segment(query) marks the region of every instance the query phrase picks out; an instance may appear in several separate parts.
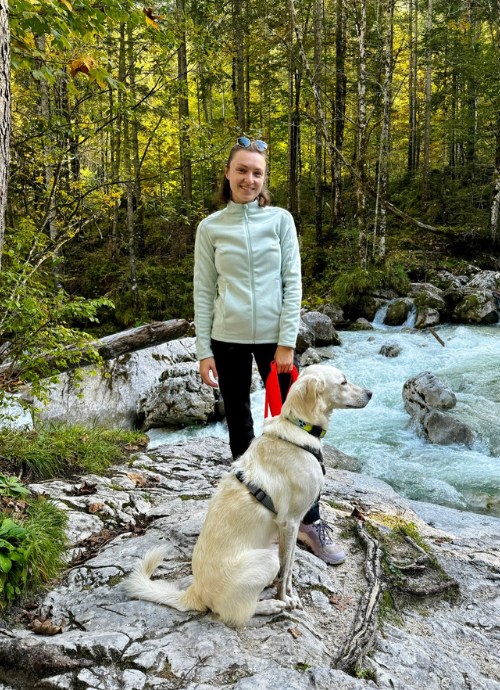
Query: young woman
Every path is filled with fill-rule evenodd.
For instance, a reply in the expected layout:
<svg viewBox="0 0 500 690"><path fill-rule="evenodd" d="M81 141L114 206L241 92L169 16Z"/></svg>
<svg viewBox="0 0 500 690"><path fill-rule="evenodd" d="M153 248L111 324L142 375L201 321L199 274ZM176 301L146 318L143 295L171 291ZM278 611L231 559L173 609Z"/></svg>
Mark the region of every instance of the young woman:
<svg viewBox="0 0 500 690"><path fill-rule="evenodd" d="M301 291L300 256L293 216L284 209L269 206L270 196L265 184L267 165L265 142L240 138L230 151L220 192L220 199L227 207L204 219L198 226L195 251L194 292L197 351L202 379L208 386L219 387L224 401L231 450L234 460L246 451L254 437L250 400L253 355L265 385L271 364L275 359L284 398L289 384L289 373L296 362L295 347L300 321ZM317 503L304 518L299 531L299 539L308 545L314 553L330 564L339 564L345 560L345 554L330 538L327 526L320 520L319 507Z"/></svg>

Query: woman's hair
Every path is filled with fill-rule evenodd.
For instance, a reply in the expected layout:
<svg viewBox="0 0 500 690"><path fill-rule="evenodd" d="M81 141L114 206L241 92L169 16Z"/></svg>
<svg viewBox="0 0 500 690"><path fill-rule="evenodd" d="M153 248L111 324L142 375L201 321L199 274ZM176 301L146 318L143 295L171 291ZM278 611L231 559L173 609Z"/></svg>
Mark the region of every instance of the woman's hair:
<svg viewBox="0 0 500 690"><path fill-rule="evenodd" d="M259 206L264 207L270 204L270 193L267 187L267 159L266 152L259 149L253 140L247 148L237 144L233 146L229 154L226 165L229 168L232 159L237 152L241 150L251 152L255 152L261 155L265 161L266 167L265 177L263 186L257 198L258 200ZM229 181L224 174L223 174L216 200L220 204L227 204L231 199L231 190Z"/></svg>

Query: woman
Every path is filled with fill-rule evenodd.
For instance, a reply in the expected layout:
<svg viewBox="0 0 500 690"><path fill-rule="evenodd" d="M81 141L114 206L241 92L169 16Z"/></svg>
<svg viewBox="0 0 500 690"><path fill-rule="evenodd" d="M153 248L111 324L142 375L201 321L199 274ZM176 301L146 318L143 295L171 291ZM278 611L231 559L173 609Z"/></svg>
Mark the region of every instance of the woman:
<svg viewBox="0 0 500 690"><path fill-rule="evenodd" d="M208 386L219 387L224 401L231 450L234 460L245 452L254 436L250 399L253 354L265 385L271 363L275 359L278 375L289 374L296 362L295 345L300 322L301 288L300 256L295 226L291 214L280 208L269 206L270 196L265 184L267 165L265 142L240 137L229 153L219 199L228 206L202 220L197 231L195 253L194 292L197 351L202 379ZM345 560L345 554L331 539L320 515L317 503L304 518L298 537L327 563L338 564ZM279 376L283 398L289 385L289 376Z"/></svg>

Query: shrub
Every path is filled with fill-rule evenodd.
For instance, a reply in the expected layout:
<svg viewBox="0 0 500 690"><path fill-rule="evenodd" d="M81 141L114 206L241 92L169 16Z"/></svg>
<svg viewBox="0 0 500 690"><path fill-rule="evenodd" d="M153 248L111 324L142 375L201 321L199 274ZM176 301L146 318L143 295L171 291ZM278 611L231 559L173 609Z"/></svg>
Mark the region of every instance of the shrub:
<svg viewBox="0 0 500 690"><path fill-rule="evenodd" d="M22 526L16 525L10 518L6 518L0 515L0 607L4 607L7 603L11 601L21 594L21 590L24 586L26 582L28 573L28 550L26 545L27 537L26 531Z"/></svg>
<svg viewBox="0 0 500 690"><path fill-rule="evenodd" d="M411 284L403 266L388 260L381 266L369 266L366 270L359 268L355 268L341 275L334 283L334 290L335 300L342 306L349 306L354 304L358 301L360 296L371 293L379 289L392 289L401 294L407 292Z"/></svg>

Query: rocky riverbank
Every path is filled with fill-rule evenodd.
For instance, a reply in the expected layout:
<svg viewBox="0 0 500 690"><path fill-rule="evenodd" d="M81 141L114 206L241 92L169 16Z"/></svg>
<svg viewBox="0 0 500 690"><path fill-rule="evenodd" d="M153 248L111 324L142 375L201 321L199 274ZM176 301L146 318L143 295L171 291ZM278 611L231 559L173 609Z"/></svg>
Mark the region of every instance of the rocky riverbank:
<svg viewBox="0 0 500 690"><path fill-rule="evenodd" d="M228 470L230 455L226 441L209 438L173 444L134 456L127 466L116 467L108 478L83 477L77 481L52 481L30 486L33 491L47 493L69 512L73 563L65 578L40 600L39 606L0 628L0 690L154 690L235 688L239 690L310 690L378 688L400 690L500 690L500 520L405 500L382 481L340 469L328 469L322 511L349 557L345 564L333 569L299 547L294 572L295 583L304 604L304 610L253 619L244 631L231 630L208 615L183 614L166 607L126 599L119 584L145 550L162 542L167 548L167 557L157 573L184 586L190 579L190 559L213 489L221 475ZM396 525L413 523L440 567L434 571L442 581L452 578L459 584L458 594L423 597L402 592L384 601L380 614L381 623L369 653L362 659L355 678L335 668L336 661L350 635L358 606L368 586L365 576L366 553L356 538L351 515L355 507L384 540L396 533ZM45 638L28 629L46 618L58 626L65 620L64 632ZM107 540L98 551L90 534L106 529ZM342 464L342 455L333 455L332 463Z"/></svg>

